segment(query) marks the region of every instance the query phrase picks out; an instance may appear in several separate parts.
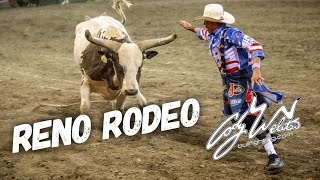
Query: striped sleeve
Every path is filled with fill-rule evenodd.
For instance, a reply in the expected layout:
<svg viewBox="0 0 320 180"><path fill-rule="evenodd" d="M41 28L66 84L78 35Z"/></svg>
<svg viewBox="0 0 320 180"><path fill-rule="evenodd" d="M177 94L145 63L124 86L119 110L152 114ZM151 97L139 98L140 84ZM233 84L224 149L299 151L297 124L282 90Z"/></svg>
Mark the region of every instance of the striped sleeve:
<svg viewBox="0 0 320 180"><path fill-rule="evenodd" d="M250 53L252 59L259 56L262 61L265 57L262 46L261 44L252 38L246 35L240 31L236 29L234 29L230 31L232 32L226 33L229 34L229 42L233 44L237 47L240 47L246 49L246 51Z"/></svg>
<svg viewBox="0 0 320 180"><path fill-rule="evenodd" d="M209 35L208 31L204 28L199 28L197 32L197 35L200 40L206 40L207 42L208 38L208 34Z"/></svg>

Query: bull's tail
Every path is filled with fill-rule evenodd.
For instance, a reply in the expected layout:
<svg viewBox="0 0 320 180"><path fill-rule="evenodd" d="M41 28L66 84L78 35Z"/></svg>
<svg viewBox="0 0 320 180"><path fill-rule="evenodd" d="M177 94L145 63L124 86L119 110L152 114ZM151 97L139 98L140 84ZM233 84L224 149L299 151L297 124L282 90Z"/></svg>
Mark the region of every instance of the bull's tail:
<svg viewBox="0 0 320 180"><path fill-rule="evenodd" d="M113 5L112 7L118 12L122 19L121 23L124 24L125 24L126 20L126 17L123 11L123 5L127 6L129 9L132 4L129 1L125 0L113 0Z"/></svg>

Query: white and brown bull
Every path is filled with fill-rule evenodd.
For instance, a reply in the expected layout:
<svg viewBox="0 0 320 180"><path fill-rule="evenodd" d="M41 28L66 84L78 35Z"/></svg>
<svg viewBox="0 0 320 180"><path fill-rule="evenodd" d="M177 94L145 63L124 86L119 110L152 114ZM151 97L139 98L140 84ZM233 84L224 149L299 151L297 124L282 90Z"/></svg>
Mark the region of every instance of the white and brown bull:
<svg viewBox="0 0 320 180"><path fill-rule="evenodd" d="M154 51L146 51L146 50L157 46L161 46L169 43L175 40L177 36L176 34L163 38L147 40L137 43L132 42L126 30L122 24L126 21L124 15L123 17L122 23L109 16L100 16L93 18L87 18L87 20L78 24L75 31L76 35L74 45L74 55L76 63L80 65L83 76L80 89L81 97L81 104L80 109L81 113L86 113L90 108L90 101L89 97L92 92L100 94L105 99L112 102L112 108L122 110L124 109L124 103L127 96L136 96L141 106L145 106L147 103L139 88L139 80L144 59L149 59L158 54Z"/></svg>

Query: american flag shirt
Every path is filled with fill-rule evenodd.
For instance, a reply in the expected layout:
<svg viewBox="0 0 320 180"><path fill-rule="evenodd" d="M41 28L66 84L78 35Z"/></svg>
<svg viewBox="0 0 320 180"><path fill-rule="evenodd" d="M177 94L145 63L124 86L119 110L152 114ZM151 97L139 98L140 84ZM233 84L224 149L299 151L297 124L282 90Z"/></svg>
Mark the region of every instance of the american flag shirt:
<svg viewBox="0 0 320 180"><path fill-rule="evenodd" d="M263 60L265 56L261 44L252 38L246 35L242 32L236 28L229 26L225 24L220 24L222 25L211 34L204 28L200 28L197 32L197 36L202 40L206 40L209 44L209 53L214 59L219 69L220 73L224 72L228 74L237 72L241 71L245 78L250 78L252 75L252 70L253 58L258 57ZM223 69L221 59L221 54L219 50L220 43L222 34L225 28L227 28L225 35L225 52L224 50L225 55L226 67L225 71Z"/></svg>

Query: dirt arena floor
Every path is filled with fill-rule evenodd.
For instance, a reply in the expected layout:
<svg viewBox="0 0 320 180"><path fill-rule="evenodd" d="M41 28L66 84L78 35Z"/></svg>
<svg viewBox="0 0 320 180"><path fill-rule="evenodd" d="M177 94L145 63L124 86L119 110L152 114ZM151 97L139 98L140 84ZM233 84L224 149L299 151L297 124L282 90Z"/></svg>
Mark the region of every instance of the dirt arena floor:
<svg viewBox="0 0 320 180"><path fill-rule="evenodd" d="M159 55L144 64L141 82L141 90L151 105L192 98L199 100L201 107L200 119L194 127L161 132L158 128L154 133L141 135L141 131L133 137L128 137L123 134L118 138L102 140L102 125L103 113L111 110L110 102L93 103L90 115L92 123L92 131L89 139L83 144L75 144L35 151L24 152L23 147L19 154L12 154L12 139L14 126L26 123L31 124L44 120L63 119L69 117L76 117L80 114L78 105L65 108L43 107L32 113L31 109L38 103L66 104L80 102L79 89L81 74L73 59L73 46L75 25L84 20L85 15L97 16L106 11L108 15L121 19L111 7L112 1L100 1L70 4L66 6L54 5L41 6L36 8L6 8L0 10L0 38L1 42L0 55L1 74L0 79L1 102L0 107L0 179L320 179L320 148L319 143L320 107L319 82L320 72L319 53L320 1L248 1L226 0L222 1L194 0L175 1L171 0L132 0L133 6L126 11L127 19L126 27L133 40L137 42L142 40L169 35L174 32L178 34L178 38L171 44L153 49L158 51ZM204 148L208 139L217 126L226 118L219 114L222 106L221 97L221 83L215 63L209 56L206 42L200 41L191 32L185 31L177 24L181 18L191 22L195 16L202 15L204 6L212 2L221 3L225 9L237 18L234 25L263 44L266 56L262 70L263 75L269 88L286 93L284 103L289 109L295 97L302 97L297 106L296 117L300 117L302 127L275 147L285 163L285 167L280 174L270 174L264 168L268 159L264 152L260 152L258 147L235 148L223 159L216 161L211 158L214 149L208 151ZM126 108L136 105L138 101L133 98L128 98ZM279 106L273 106L268 112L268 119ZM103 100L99 95L92 95L91 100ZM239 143L246 143L244 136ZM193 25L202 26L201 22Z"/></svg>

